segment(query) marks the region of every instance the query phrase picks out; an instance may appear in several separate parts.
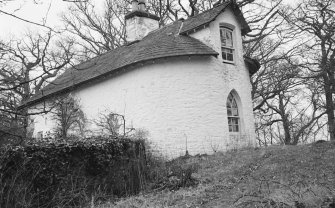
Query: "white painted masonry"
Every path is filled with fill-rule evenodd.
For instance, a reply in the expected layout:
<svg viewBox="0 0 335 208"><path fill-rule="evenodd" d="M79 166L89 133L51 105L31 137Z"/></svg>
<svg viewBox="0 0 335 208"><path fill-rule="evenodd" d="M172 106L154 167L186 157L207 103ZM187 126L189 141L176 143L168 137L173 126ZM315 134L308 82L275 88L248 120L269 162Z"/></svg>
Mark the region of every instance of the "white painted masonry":
<svg viewBox="0 0 335 208"><path fill-rule="evenodd" d="M127 19L126 22L126 37L129 42L140 40L144 37L150 32L159 28L159 22L156 20L150 18L144 17L132 17L134 18Z"/></svg>
<svg viewBox="0 0 335 208"><path fill-rule="evenodd" d="M187 140L187 148L190 154L207 153L219 150L255 144L255 134L251 95L251 87L249 73L244 63L240 25L231 11L227 10L220 15L206 28L190 35L200 40L221 54L220 43L219 23L227 23L235 26L234 31L235 58L234 64L223 63L221 57L197 56L167 58L135 65L132 69L100 82L82 88L71 93L79 99L83 110L87 117L91 121L90 128L92 132L96 130L93 120L101 113L108 109L120 114L124 114L128 125L138 129L142 128L149 131L149 139L156 148L167 157L173 157L185 154ZM227 97L231 91L234 91L238 101L242 126L241 133L229 133L226 106ZM38 131L52 131L54 124L50 114L34 116L35 137Z"/></svg>

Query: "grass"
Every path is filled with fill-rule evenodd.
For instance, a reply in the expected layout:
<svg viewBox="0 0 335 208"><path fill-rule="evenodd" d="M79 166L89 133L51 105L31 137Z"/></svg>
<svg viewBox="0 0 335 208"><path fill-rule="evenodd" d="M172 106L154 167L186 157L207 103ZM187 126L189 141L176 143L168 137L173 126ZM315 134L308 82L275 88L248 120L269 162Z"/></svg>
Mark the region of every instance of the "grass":
<svg viewBox="0 0 335 208"><path fill-rule="evenodd" d="M185 163L192 164L198 164L198 172L192 175L200 182L196 187L182 188L175 191L164 190L162 191L152 191L135 196L124 198L116 202L108 202L95 208L105 208L116 207L120 208L159 207L183 207L187 208L208 207L311 207L328 207L335 199L335 143L328 142L305 145L293 146L276 146L264 148L251 148L214 154L209 156L193 157L186 160Z"/></svg>

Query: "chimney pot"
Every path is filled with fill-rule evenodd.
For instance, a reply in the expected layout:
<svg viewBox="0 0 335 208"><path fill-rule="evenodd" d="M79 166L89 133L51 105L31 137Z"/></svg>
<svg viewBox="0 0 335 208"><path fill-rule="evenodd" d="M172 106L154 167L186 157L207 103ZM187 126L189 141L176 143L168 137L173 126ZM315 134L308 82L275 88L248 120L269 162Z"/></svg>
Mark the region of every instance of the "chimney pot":
<svg viewBox="0 0 335 208"><path fill-rule="evenodd" d="M141 11L145 11L146 9L146 0L139 0L138 4L140 12Z"/></svg>
<svg viewBox="0 0 335 208"><path fill-rule="evenodd" d="M133 12L138 10L138 0L132 0L132 10Z"/></svg>

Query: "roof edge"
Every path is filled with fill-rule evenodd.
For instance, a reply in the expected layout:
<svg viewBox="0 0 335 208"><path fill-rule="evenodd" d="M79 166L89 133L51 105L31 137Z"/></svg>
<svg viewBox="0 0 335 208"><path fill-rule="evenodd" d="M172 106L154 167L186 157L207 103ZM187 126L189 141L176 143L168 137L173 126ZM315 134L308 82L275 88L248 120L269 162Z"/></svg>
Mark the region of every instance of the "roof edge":
<svg viewBox="0 0 335 208"><path fill-rule="evenodd" d="M35 99L29 100L26 102L19 105L18 108L19 110L30 107L35 104L36 104L40 103L49 98L53 96L60 95L65 93L70 92L86 84L106 77L106 75L110 76L117 73L126 68L139 63L155 60L165 58L181 57L190 56L213 56L217 57L218 53L216 51L215 53L193 54L173 55L163 56L147 59L142 60L125 65L115 70L104 73L92 78L75 84L65 88L42 96Z"/></svg>
<svg viewBox="0 0 335 208"><path fill-rule="evenodd" d="M242 12L237 4L233 4L232 7L233 11L237 18L241 23L242 28L241 29L242 34L243 36L252 31L250 27L246 21L244 17Z"/></svg>
<svg viewBox="0 0 335 208"><path fill-rule="evenodd" d="M192 28L188 30L181 32L180 34L184 35L189 33L190 32L194 30L196 30L207 25L209 23L215 20L219 14L220 15L231 3L232 2L228 2L226 6L223 8L222 9L215 17L205 23L198 26L194 28ZM222 4L219 4L217 5L211 9L204 12L208 12L215 8L220 6ZM203 14L201 13L199 14L198 14L192 17L192 18L196 18L197 16Z"/></svg>

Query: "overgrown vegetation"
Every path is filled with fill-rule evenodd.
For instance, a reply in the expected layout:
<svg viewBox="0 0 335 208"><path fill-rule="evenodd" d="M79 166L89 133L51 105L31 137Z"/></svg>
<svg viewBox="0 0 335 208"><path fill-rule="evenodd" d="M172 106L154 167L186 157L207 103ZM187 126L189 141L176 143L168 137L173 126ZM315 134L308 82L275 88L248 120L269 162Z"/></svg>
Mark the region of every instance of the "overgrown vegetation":
<svg viewBox="0 0 335 208"><path fill-rule="evenodd" d="M250 148L231 151L224 153L218 153L209 156L205 155L192 157L185 159L182 166L186 166L192 164L199 164L198 171L194 176L199 183L197 187L182 188L178 190L160 190L142 194L124 199L115 203L109 202L96 208L102 208L117 207L122 208L131 207L135 208L144 207L228 207L236 208L255 207L279 208L277 207L304 208L314 208L318 207L331 208L335 206L335 142L318 142L309 145L287 146L275 146L264 148Z"/></svg>
<svg viewBox="0 0 335 208"><path fill-rule="evenodd" d="M120 207L267 207L322 207L329 208L335 206L335 143L322 141L307 145L291 146L275 146L264 148L248 148L210 155L185 156L168 162L149 151L144 154L143 141L122 139L91 138L90 141L74 141L66 143L62 140L57 143L32 145L21 147L2 149L0 159L0 206L6 208L11 207L93 207L97 208ZM136 196L129 197L128 195L142 193ZM117 197L127 197L121 199Z"/></svg>
<svg viewBox="0 0 335 208"><path fill-rule="evenodd" d="M82 139L76 137L58 138L47 138L37 141L27 142L27 146L10 146L0 149L0 208L6 208L69 207L93 206L108 201L116 201L117 198L137 194L141 191L156 190L177 190L183 187L197 186L197 180L192 176L198 169L197 163L185 164L186 158L181 158L168 162L163 158L154 154L140 134L135 134L132 138L119 137L98 137Z"/></svg>
<svg viewBox="0 0 335 208"><path fill-rule="evenodd" d="M57 143L32 144L24 147L10 147L1 149L0 156L0 207L4 208L39 207L79 207L84 205L91 201L95 202L117 197L138 193L145 186L145 159L144 140L139 140L121 139L96 137L83 141L61 141Z"/></svg>

